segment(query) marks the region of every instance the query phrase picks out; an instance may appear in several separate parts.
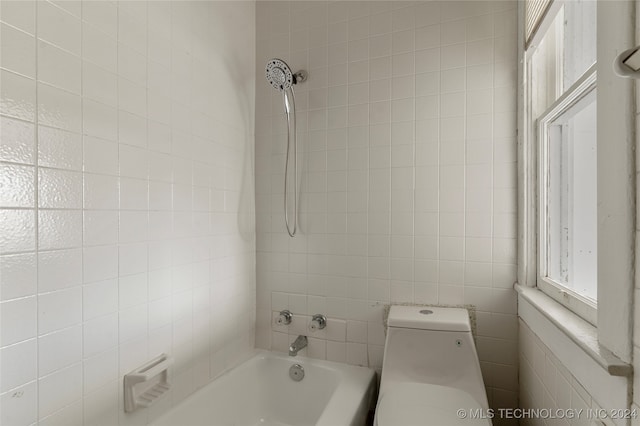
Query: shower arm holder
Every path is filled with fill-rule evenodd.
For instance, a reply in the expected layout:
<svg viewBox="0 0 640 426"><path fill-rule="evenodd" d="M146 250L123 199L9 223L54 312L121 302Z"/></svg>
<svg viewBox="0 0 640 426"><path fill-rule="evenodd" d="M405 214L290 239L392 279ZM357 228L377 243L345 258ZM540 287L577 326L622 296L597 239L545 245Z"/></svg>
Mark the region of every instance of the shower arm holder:
<svg viewBox="0 0 640 426"><path fill-rule="evenodd" d="M294 74L293 75L294 79L293 80L293 84L296 84L301 83L307 80L308 76L308 73L304 70L300 70Z"/></svg>

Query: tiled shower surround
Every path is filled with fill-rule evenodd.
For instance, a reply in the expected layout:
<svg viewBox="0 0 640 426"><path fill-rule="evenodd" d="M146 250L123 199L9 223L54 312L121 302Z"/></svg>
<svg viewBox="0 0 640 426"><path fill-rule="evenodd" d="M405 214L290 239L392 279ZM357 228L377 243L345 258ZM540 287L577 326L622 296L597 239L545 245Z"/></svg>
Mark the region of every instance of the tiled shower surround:
<svg viewBox="0 0 640 426"><path fill-rule="evenodd" d="M298 334L309 334L308 356L381 368L384 344L383 305L401 303L457 305L472 304L477 307L477 347L492 407L517 407L518 326L514 285L516 270L516 3L507 1L387 2L256 2L256 109L257 347L284 351ZM284 226L283 191L286 129L281 96L264 79L264 65L272 56L286 61L294 71L308 69L309 79L295 87L300 158L299 234L290 239ZM318 336L306 330L306 316L324 312L332 322ZM300 320L286 329L273 326L273 314L288 307Z"/></svg>
<svg viewBox="0 0 640 426"><path fill-rule="evenodd" d="M249 354L254 346L255 310L255 230L253 160L254 134L255 4L248 2L194 2L4 1L0 2L1 40L0 103L0 215L1 329L0 424L118 425L145 424ZM126 416L122 409L122 376L164 351L175 357L172 391L152 408Z"/></svg>

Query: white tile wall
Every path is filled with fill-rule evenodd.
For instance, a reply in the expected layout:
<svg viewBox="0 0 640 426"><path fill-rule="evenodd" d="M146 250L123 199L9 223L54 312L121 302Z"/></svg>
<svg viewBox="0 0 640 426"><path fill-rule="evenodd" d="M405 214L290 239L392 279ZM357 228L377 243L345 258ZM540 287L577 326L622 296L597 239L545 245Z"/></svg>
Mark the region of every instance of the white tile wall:
<svg viewBox="0 0 640 426"><path fill-rule="evenodd" d="M255 7L251 2L226 3L222 2L1 1L0 8L0 316L0 425L56 424L144 424L249 354L254 344L255 310L255 250L253 170ZM153 409L125 416L122 410L122 375L163 351L175 356L174 391Z"/></svg>
<svg viewBox="0 0 640 426"><path fill-rule="evenodd" d="M314 356L381 368L384 337L382 326L383 305L391 303L472 304L478 308L478 350L492 406L517 406L517 334L516 299L512 287L516 274L516 137L516 2L384 2L257 2L256 122L257 326L256 345L283 351L295 336L272 328L272 313L286 307L301 315L323 313L345 329L344 340L327 338L306 353ZM293 240L286 235L282 209L286 129L281 96L264 81L264 63L273 56L283 59L295 70L308 69L310 79L296 88L300 166L300 232Z"/></svg>
<svg viewBox="0 0 640 426"><path fill-rule="evenodd" d="M529 425L567 425L571 424L590 425L614 425L613 420L597 414L604 410L582 385L556 357L553 353L527 325L524 321L520 320L519 325L520 361L519 365L520 377L520 407L524 409L548 409L553 411L560 410L564 412L571 410L583 410L580 416L573 419L559 418L553 419L542 416L534 416L528 419L522 419L520 424ZM606 412L611 412L615 409L626 407L607 407Z"/></svg>

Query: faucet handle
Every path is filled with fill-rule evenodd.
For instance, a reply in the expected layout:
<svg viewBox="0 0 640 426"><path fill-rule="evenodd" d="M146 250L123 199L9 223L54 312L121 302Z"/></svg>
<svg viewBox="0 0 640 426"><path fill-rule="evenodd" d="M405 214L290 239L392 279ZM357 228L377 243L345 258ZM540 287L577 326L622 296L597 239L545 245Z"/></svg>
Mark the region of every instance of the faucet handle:
<svg viewBox="0 0 640 426"><path fill-rule="evenodd" d="M324 329L326 327L326 323L327 321L325 316L321 314L315 314L312 318L311 322L309 324L309 329L312 333L313 332Z"/></svg>
<svg viewBox="0 0 640 426"><path fill-rule="evenodd" d="M290 324L292 320L292 313L288 310L284 310L279 313L279 315L275 321L277 325L281 326Z"/></svg>

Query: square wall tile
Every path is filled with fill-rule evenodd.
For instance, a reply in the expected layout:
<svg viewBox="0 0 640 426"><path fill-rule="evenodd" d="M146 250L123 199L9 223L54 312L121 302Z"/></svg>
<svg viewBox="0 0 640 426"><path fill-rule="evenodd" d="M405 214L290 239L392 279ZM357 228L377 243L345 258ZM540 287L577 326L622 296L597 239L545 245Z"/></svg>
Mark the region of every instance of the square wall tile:
<svg viewBox="0 0 640 426"><path fill-rule="evenodd" d="M37 266L36 255L32 253L9 255L0 257L0 275L2 275L2 281L0 285L0 296L1 300L9 300L36 294L37 284Z"/></svg>
<svg viewBox="0 0 640 426"><path fill-rule="evenodd" d="M3 380L0 391L5 392L31 382L37 378L37 345L35 339L30 339L17 344L0 349L0 353L2 357L2 362L0 366L0 374L2 374Z"/></svg>
<svg viewBox="0 0 640 426"><path fill-rule="evenodd" d="M82 170L82 138L80 134L43 126L39 126L38 131L38 161L40 166L79 171Z"/></svg>
<svg viewBox="0 0 640 426"><path fill-rule="evenodd" d="M73 249L71 250L60 250L43 252L39 253L38 260L38 292L42 293L76 286L82 283L82 249Z"/></svg>
<svg viewBox="0 0 640 426"><path fill-rule="evenodd" d="M7 117L0 117L0 160L25 164L35 164L35 136L34 125L30 123L12 119Z"/></svg>
<svg viewBox="0 0 640 426"><path fill-rule="evenodd" d="M38 37L71 53L77 55L81 54L81 22L79 18L72 15L52 3L46 2L37 4Z"/></svg>
<svg viewBox="0 0 640 426"><path fill-rule="evenodd" d="M0 195L0 207L19 208L34 208L34 198L35 168L29 166L25 166L9 164L0 164L0 183L3 189Z"/></svg>
<svg viewBox="0 0 640 426"><path fill-rule="evenodd" d="M80 287L76 287L68 289L42 294L38 296L38 331L41 335L75 325L79 324L82 320L82 291Z"/></svg>
<svg viewBox="0 0 640 426"><path fill-rule="evenodd" d="M81 87L81 61L79 57L67 51L41 40L38 43L38 80L43 82L80 95Z"/></svg>
<svg viewBox="0 0 640 426"><path fill-rule="evenodd" d="M80 132L82 128L81 114L82 108L81 97L59 88L47 85L42 83L38 83L38 119L40 124L48 126L76 132Z"/></svg>
<svg viewBox="0 0 640 426"><path fill-rule="evenodd" d="M36 85L34 81L26 77L4 70L0 70L0 113L9 117L31 122L35 121L36 103Z"/></svg>
<svg viewBox="0 0 640 426"><path fill-rule="evenodd" d="M11 391L0 396L0 404L2 408L0 420L5 424L31 424L37 421L38 406L37 403L38 399L37 382L33 381L14 390L17 392L22 392L22 398L13 398Z"/></svg>
<svg viewBox="0 0 640 426"><path fill-rule="evenodd" d="M38 203L40 208L56 208L77 209L82 208L82 175L78 172L66 171L54 169L40 168L38 176Z"/></svg>
<svg viewBox="0 0 640 426"><path fill-rule="evenodd" d="M36 62L35 53L35 38L31 35L4 23L0 25L1 46L0 61L2 68L31 78L35 78L35 66Z"/></svg>
<svg viewBox="0 0 640 426"><path fill-rule="evenodd" d="M0 234L2 237L0 240L0 254L8 253L31 251L35 250L35 243L36 239L35 232L35 214L34 210L19 210L0 210Z"/></svg>
<svg viewBox="0 0 640 426"><path fill-rule="evenodd" d="M26 340L30 338L35 337L37 328L37 304L35 295L28 297L0 303L2 309L0 313L2 321L1 328L2 332L0 344L6 346Z"/></svg>
<svg viewBox="0 0 640 426"><path fill-rule="evenodd" d="M43 336L38 339L38 371L40 376L44 376L81 361L82 357L82 327L78 325L74 327L69 328Z"/></svg>
<svg viewBox="0 0 640 426"><path fill-rule="evenodd" d="M46 377L41 378L38 382L38 413L43 417L53 413L60 407L66 406L81 398L82 394L82 371L80 363L54 373Z"/></svg>
<svg viewBox="0 0 640 426"><path fill-rule="evenodd" d="M40 210L38 214L38 243L41 250L61 249L79 247L82 245L82 215L80 210Z"/></svg>

